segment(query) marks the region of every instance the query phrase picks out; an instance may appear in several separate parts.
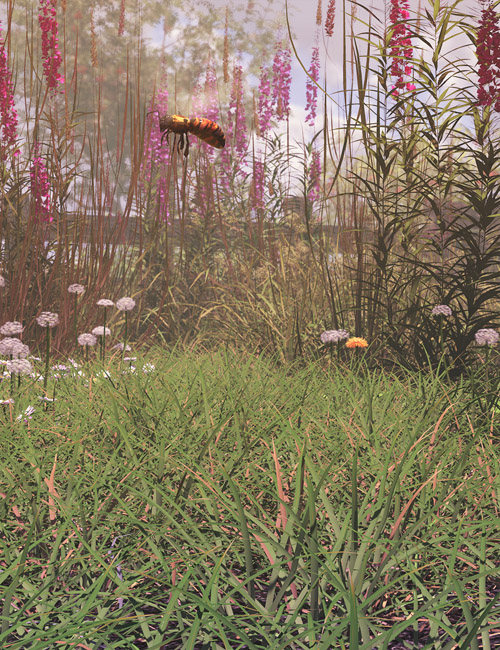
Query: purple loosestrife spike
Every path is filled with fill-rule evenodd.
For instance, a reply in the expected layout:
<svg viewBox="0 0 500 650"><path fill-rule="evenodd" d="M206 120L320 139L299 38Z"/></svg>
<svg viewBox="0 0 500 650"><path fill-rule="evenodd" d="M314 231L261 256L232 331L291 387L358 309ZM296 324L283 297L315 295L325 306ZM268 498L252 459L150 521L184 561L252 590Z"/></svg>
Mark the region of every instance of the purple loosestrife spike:
<svg viewBox="0 0 500 650"><path fill-rule="evenodd" d="M273 110L271 92L270 71L268 65L262 64L260 72L258 109L257 112L258 116L260 132L263 137L270 129Z"/></svg>
<svg viewBox="0 0 500 650"><path fill-rule="evenodd" d="M328 37L332 36L334 31L335 9L335 0L329 0L329 6L328 4L327 14L325 22L325 32Z"/></svg>
<svg viewBox="0 0 500 650"><path fill-rule="evenodd" d="M452 315L452 311L450 307L447 305L436 305L432 310L431 314L437 316L444 316L448 317Z"/></svg>
<svg viewBox="0 0 500 650"><path fill-rule="evenodd" d="M90 48L91 62L93 69L98 67L97 39L95 27L94 6L93 4L90 8L90 27L91 46Z"/></svg>
<svg viewBox="0 0 500 650"><path fill-rule="evenodd" d="M214 122L218 122L219 118L219 105L216 70L214 62L212 58L206 68L205 85L204 84L205 101L205 109L203 115Z"/></svg>
<svg viewBox="0 0 500 650"><path fill-rule="evenodd" d="M38 222L52 222L51 195L51 188L47 169L43 160L38 154L38 144L34 148L35 157L32 162L30 168L30 181L33 211L35 218Z"/></svg>
<svg viewBox="0 0 500 650"><path fill-rule="evenodd" d="M289 112L291 77L291 54L289 49L282 47L282 42L278 41L276 45L275 54L273 62L273 106L278 120L285 120L289 117Z"/></svg>
<svg viewBox="0 0 500 650"><path fill-rule="evenodd" d="M124 32L125 24L125 0L121 0L120 7L119 25L118 28L118 36L123 36Z"/></svg>
<svg viewBox="0 0 500 650"><path fill-rule="evenodd" d="M311 202L315 200L319 197L320 191L321 163L321 154L319 150L314 149L312 152L312 159L310 169L309 179L310 183L310 190L308 194L308 198Z"/></svg>
<svg viewBox="0 0 500 650"><path fill-rule="evenodd" d="M410 37L411 33L405 22L410 18L409 9L409 0L391 0L390 25L391 36L389 41L390 55L392 59L390 72L395 79L391 94L396 98L406 86L407 90L414 90L413 84L406 85L405 77L411 74L412 66L410 62L413 56L413 51Z"/></svg>
<svg viewBox="0 0 500 650"><path fill-rule="evenodd" d="M239 174L243 172L244 159L247 149L247 138L246 119L243 95L243 71L241 65L235 64L233 71L233 82L232 86L225 130L226 147L220 151L220 161L222 173L220 179L222 188L228 193L230 189L230 182L233 172ZM237 154L236 169L233 169L234 154Z"/></svg>
<svg viewBox="0 0 500 650"><path fill-rule="evenodd" d="M481 15L478 26L476 45L476 55L479 66L478 73L478 106L493 106L495 111L500 112L500 17L493 9L492 5L488 2L488 6L484 6L481 11Z"/></svg>
<svg viewBox="0 0 500 650"><path fill-rule="evenodd" d="M239 155L243 155L246 151L247 147L247 141L246 120L243 94L243 69L241 65L235 64L233 71L233 84L229 112L232 119L233 117L233 124L234 144L236 151Z"/></svg>
<svg viewBox="0 0 500 650"><path fill-rule="evenodd" d="M486 345L488 346L492 346L496 345L500 337L499 333L495 330L490 328L484 328L478 330L475 335L475 340L476 344L482 346Z"/></svg>
<svg viewBox="0 0 500 650"><path fill-rule="evenodd" d="M223 75L224 83L228 84L230 80L229 69L229 49L228 26L229 19L228 12L228 7L226 4L225 15L224 43L223 46Z"/></svg>
<svg viewBox="0 0 500 650"><path fill-rule="evenodd" d="M170 157L170 148L166 146L161 146L162 134L159 127L158 115L151 113L148 117L149 125L145 130L144 153L141 163L139 182L141 189L148 193L151 183L155 182L157 204L160 218L169 224L168 187L168 168ZM166 76L163 81L163 86L159 91L154 102L151 102L150 111L157 111L160 116L168 113L168 98L167 81Z"/></svg>
<svg viewBox="0 0 500 650"><path fill-rule="evenodd" d="M38 18L40 27L42 34L42 52L44 75L46 79L49 90L55 91L59 84L64 84L64 78L59 72L59 68L62 63L62 57L58 45L58 24L56 18L56 4L57 0L40 0Z"/></svg>
<svg viewBox="0 0 500 650"><path fill-rule="evenodd" d="M17 136L18 116L15 108L13 88L12 77L8 64L7 53L5 47L5 42L0 45L0 125L2 133L2 138L7 146L12 146L16 143ZM1 35L1 22L0 24L0 37Z"/></svg>
<svg viewBox="0 0 500 650"><path fill-rule="evenodd" d="M317 99L318 89L317 84L319 77L320 62L318 40L318 32L316 32L315 39L315 43L312 50L312 54L311 63L308 71L309 75L306 81L306 116L305 120L310 126L314 126L317 110Z"/></svg>

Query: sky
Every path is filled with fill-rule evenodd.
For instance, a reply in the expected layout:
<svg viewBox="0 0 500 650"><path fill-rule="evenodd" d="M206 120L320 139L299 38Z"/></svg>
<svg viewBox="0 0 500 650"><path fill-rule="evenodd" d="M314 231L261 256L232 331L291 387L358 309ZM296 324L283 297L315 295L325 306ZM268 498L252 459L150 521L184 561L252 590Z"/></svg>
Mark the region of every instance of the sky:
<svg viewBox="0 0 500 650"><path fill-rule="evenodd" d="M345 21L349 28L352 6L348 0L336 0L335 31L333 37L326 37L323 26L319 29L316 24L317 0L288 0L288 14L295 47L302 64L292 54L292 77L291 104L292 110L290 124L294 139L309 141L314 134L315 128L305 125L306 85L307 76L302 67L309 68L312 50L317 34L319 38L322 82L326 72L328 88L334 91L342 89L342 78L344 62L343 49L343 6L347 7ZM372 0L368 3L360 1L356 11L357 17L354 24L355 33L361 34L366 31L370 13L363 8L368 6L374 17L372 22L380 33L384 31L385 7L390 7L390 1ZM255 0L254 5L264 8L270 21L277 17L285 18L286 13L285 0ZM464 56L475 66L474 52L466 36L452 38L447 46L448 51L468 44L468 47L457 50L455 56ZM248 0L240 0L228 3L228 0L200 0L207 10L223 11L229 5L234 11L240 6L245 10ZM476 24L480 9L479 0L460 0L456 10L472 17L468 24ZM433 0L410 0L411 19L420 6L422 11L427 9L432 12ZM322 0L322 16L324 25L329 0ZM336 110L333 102L329 104L334 109L333 120L342 123L343 119L340 113L335 115ZM358 48L364 51L363 37L357 39ZM442 5L451 4L451 0L443 0ZM431 49L427 48L423 55L430 55ZM346 58L351 59L350 46Z"/></svg>

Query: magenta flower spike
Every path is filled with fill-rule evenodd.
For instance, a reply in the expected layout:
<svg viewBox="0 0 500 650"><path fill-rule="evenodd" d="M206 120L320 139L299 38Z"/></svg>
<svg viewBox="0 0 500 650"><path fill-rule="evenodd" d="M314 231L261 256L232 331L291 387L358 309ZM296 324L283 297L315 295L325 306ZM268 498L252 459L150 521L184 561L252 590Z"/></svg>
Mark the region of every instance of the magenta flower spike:
<svg viewBox="0 0 500 650"><path fill-rule="evenodd" d="M478 106L493 106L495 111L500 112L500 18L498 13L493 10L492 5L482 7L478 28L476 44L476 54L478 62Z"/></svg>
<svg viewBox="0 0 500 650"><path fill-rule="evenodd" d="M277 41L276 48L273 64L273 106L278 120L285 120L289 117L290 107L291 66L291 54L289 49L282 46L282 41Z"/></svg>
<svg viewBox="0 0 500 650"><path fill-rule="evenodd" d="M312 157L311 164L309 172L309 183L310 189L308 194L308 198L311 202L315 200L319 197L320 191L321 165L321 153L319 150L313 149L312 153Z"/></svg>
<svg viewBox="0 0 500 650"><path fill-rule="evenodd" d="M311 63L308 71L309 75L306 81L306 116L305 120L310 126L314 126L317 110L317 99L318 89L317 84L319 80L320 59L318 42L319 36L318 32L316 32L314 45L312 51Z"/></svg>
<svg viewBox="0 0 500 650"><path fill-rule="evenodd" d="M15 107L13 90L12 75L8 63L7 53L5 47L5 43L0 44L0 125L2 133L2 139L7 146L12 146L16 143L17 135L18 117ZM1 22L0 24L0 37L1 35Z"/></svg>
<svg viewBox="0 0 500 650"><path fill-rule="evenodd" d="M335 0L329 0L329 3L325 23L325 32L326 36L331 37L334 31L335 9Z"/></svg>
<svg viewBox="0 0 500 650"><path fill-rule="evenodd" d="M42 157L38 155L38 145L35 143L34 152L35 156L30 167L30 181L32 202L35 219L39 222L52 222L51 193L51 187L47 170L45 163Z"/></svg>
<svg viewBox="0 0 500 650"><path fill-rule="evenodd" d="M46 79L49 90L55 91L59 85L64 83L64 77L59 73L59 69L62 63L62 57L59 49L58 38L58 24L56 18L56 4L57 0L40 0L38 18L39 24L42 34L42 52L44 75Z"/></svg>
<svg viewBox="0 0 500 650"><path fill-rule="evenodd" d="M144 153L141 163L139 181L141 189L148 191L151 182L156 178L156 189L159 215L161 220L169 223L168 186L168 167L170 159L170 149L166 144L165 139L161 145L162 134L159 127L158 117L168 113L168 90L165 78L164 86L159 90L154 102L151 102L150 111L156 111L148 116L149 124L145 130L144 143Z"/></svg>
<svg viewBox="0 0 500 650"><path fill-rule="evenodd" d="M390 55L392 61L390 70L391 76L395 78L395 82L392 86L392 96L397 97L402 90L415 90L414 84L404 79L410 76L413 68L411 62L413 55L413 50L410 36L411 33L406 23L410 15L409 10L409 0L391 0L390 23L391 36L389 41Z"/></svg>
<svg viewBox="0 0 500 650"><path fill-rule="evenodd" d="M264 137L269 130L271 125L271 120L273 112L271 89L270 69L267 65L263 64L260 69L259 90L259 95L257 113L259 121L260 134Z"/></svg>

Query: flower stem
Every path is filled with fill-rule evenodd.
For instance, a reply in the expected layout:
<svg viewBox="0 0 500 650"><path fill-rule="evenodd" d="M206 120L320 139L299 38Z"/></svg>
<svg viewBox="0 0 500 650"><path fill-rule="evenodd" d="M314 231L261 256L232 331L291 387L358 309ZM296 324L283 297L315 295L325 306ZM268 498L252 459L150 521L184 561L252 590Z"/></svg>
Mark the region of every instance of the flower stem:
<svg viewBox="0 0 500 650"><path fill-rule="evenodd" d="M48 378L50 358L50 328L48 325L46 328L46 358L44 378L44 390L46 390L48 382Z"/></svg>

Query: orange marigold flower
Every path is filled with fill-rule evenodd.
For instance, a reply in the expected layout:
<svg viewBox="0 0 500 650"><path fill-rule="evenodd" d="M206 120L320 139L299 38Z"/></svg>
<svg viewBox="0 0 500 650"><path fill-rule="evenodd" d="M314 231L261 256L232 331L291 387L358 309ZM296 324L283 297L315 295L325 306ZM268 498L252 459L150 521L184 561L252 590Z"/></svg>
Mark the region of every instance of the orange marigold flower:
<svg viewBox="0 0 500 650"><path fill-rule="evenodd" d="M363 338L359 337L352 337L347 340L345 344L347 348L354 348L358 347L365 348L368 346L368 342Z"/></svg>

